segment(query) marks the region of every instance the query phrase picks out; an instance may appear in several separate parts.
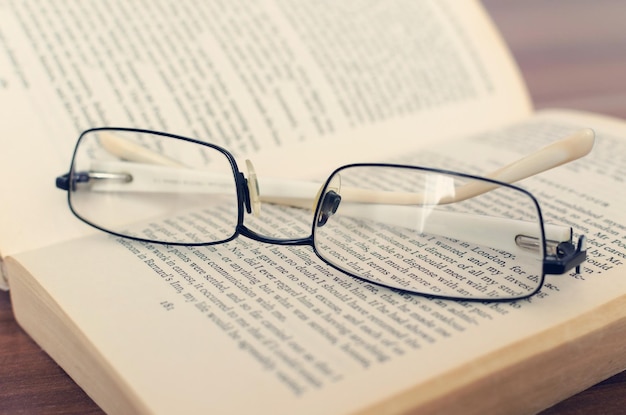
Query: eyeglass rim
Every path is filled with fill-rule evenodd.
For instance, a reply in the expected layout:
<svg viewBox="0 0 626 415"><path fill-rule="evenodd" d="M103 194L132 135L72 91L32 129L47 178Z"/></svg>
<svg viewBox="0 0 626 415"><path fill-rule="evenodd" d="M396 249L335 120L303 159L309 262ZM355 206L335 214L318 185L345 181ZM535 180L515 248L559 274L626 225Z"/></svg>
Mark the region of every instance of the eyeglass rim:
<svg viewBox="0 0 626 415"><path fill-rule="evenodd" d="M312 247L315 253L320 259L333 268L351 277L362 281L402 292L406 292L432 298L447 300L479 302L512 302L532 297L540 291L545 283L547 258L545 229L543 215L539 202L531 192L517 185L496 180L482 176L445 169L405 164L383 163L350 163L336 168L325 181L317 201L312 227ZM322 205L323 196L328 190L335 176L343 170L357 167L364 167L399 168L410 170L415 170L481 181L520 192L529 197L537 213L537 217L540 233L540 240L542 256L540 258L542 265L539 275L540 281L532 292L513 298L471 298L429 294L417 291L402 289L367 279L335 265L320 255L315 244L315 237L316 219L320 213Z"/></svg>
<svg viewBox="0 0 626 415"><path fill-rule="evenodd" d="M245 178L240 171L233 155L226 149L218 145L191 138L165 132L152 130L126 127L108 127L97 127L84 130L80 135L75 145L73 150L69 172L67 174L67 201L69 208L73 215L83 222L96 229L114 236L146 243L155 243L176 246L206 246L226 243L235 239L241 234L245 215L244 210L250 211L245 201L249 199L246 197L247 189L245 182ZM169 242L156 240L123 234L103 227L82 216L74 207L72 203L72 193L71 184L76 176L75 167L76 160L80 146L87 135L103 131L116 131L154 135L164 137L176 139L211 148L221 153L227 159L234 177L237 196L237 223L232 235L219 241L207 242Z"/></svg>

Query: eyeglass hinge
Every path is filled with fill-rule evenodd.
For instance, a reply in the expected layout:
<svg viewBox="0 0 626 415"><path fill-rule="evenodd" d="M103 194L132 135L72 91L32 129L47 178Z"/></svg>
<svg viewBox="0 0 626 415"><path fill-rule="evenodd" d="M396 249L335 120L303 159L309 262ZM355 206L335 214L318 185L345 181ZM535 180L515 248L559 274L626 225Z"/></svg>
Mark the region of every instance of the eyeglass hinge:
<svg viewBox="0 0 626 415"><path fill-rule="evenodd" d="M57 177L56 180L56 187L63 190L69 190L69 177L70 175L71 174L67 173L65 174Z"/></svg>
<svg viewBox="0 0 626 415"><path fill-rule="evenodd" d="M585 261L587 256L586 249L586 239L584 235L579 237L577 246L575 247L571 242L564 242L559 245L555 254L547 256L544 265L544 273L547 274L557 275L565 273L573 268L575 268L576 273L580 273L581 264Z"/></svg>

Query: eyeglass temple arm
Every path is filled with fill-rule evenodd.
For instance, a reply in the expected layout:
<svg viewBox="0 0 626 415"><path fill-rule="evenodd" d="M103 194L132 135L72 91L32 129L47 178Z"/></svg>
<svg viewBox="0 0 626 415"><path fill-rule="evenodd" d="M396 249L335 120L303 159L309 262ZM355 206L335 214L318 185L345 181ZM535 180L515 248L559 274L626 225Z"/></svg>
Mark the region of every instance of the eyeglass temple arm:
<svg viewBox="0 0 626 415"><path fill-rule="evenodd" d="M537 251L541 250L539 228L536 222L531 223L519 220L437 210L426 206L404 203L387 203L389 198L363 199L356 188L343 188L339 210L342 215L350 217L375 220L389 225L416 228L421 232L441 235L485 246L492 246L510 252L516 252L521 249ZM232 187L232 178L228 180L223 174L138 163L108 162L95 162L92 167L98 172L76 173L74 180L78 182L90 182L92 191L138 192L161 193L186 191L213 194L227 193ZM558 249L569 250L572 232L571 227L546 224L545 229L548 257L546 272L560 274L573 267L569 265L568 255L558 255ZM319 185L313 182L299 182L297 187L292 188L289 198L280 198L279 203L306 208L310 208L313 201L311 194L315 193ZM285 180L269 180L264 190L285 191ZM423 222L423 228L417 227ZM580 256L580 248L576 254Z"/></svg>
<svg viewBox="0 0 626 415"><path fill-rule="evenodd" d="M102 132L99 140L107 151L121 158L135 163L122 163L108 162L92 166L92 172L76 172L76 181L95 182L99 181L107 184L101 190L132 191L165 191L164 184L169 183L174 186L176 191L181 191L180 182L168 180L174 167L177 176L182 175L197 178L208 173L187 169L179 162L124 139L110 132ZM561 165L584 156L591 151L595 139L593 129L582 129L572 134L518 160L486 175L486 177L503 182L512 183ZM251 163L247 161L251 202L258 214L259 201L314 209L320 196L319 184L310 182L271 178L264 178L259 185ZM443 204L462 201L494 189L498 185L476 181L455 188L453 194L435 200L420 193L408 192L391 192L350 187L342 187L341 194L348 197L351 201L367 203L410 204L432 203ZM217 175L210 175L213 191L228 182ZM68 174L57 178L57 187L66 190L70 188ZM189 185L187 191L199 191L198 186ZM204 186L211 182L202 180ZM138 181L135 176L144 178ZM164 166L160 172L158 166Z"/></svg>
<svg viewBox="0 0 626 415"><path fill-rule="evenodd" d="M591 151L595 138L594 130L588 129L581 129L566 137L542 148L524 157L486 175L485 177L508 183L512 183L575 160L586 155ZM311 199L310 185L306 185L302 182L278 179L263 179L259 196L261 201L271 203L293 205L303 207L314 207L317 201ZM174 167L182 167L181 163L110 133L103 132L100 138L102 145L111 153L125 160ZM354 192L358 192L363 202L377 202L382 199L388 203L405 204L424 203L423 195L407 192L387 192L355 189ZM462 201L489 191L498 186L483 182L472 182L455 189L454 195L436 201L441 204ZM251 163L247 162L248 168L251 169ZM253 204L259 201L252 200Z"/></svg>
<svg viewBox="0 0 626 415"><path fill-rule="evenodd" d="M592 149L595 139L595 135L592 129L582 129L541 149L488 174L484 177L503 182L513 183L575 160L588 154ZM475 181L458 187L454 189L454 195L446 196L436 201L425 199L424 194L408 192L392 192L344 187L340 190L343 195L348 191L352 199L364 202L377 203L381 201L385 203L404 204L436 203L441 204L457 202L474 197L492 190L499 186L486 182ZM299 196L297 191L298 183L294 187L293 182L276 179L262 179L261 184L261 201L272 203L294 205L301 207L310 207L316 204L310 198Z"/></svg>
<svg viewBox="0 0 626 415"><path fill-rule="evenodd" d="M528 251L538 252L542 249L539 223L535 221L528 221L474 214L439 210L432 206L418 206L360 203L341 198L336 213L350 218L369 219L388 225L415 229L417 233L445 236L452 239L474 244L478 247L493 247L512 254ZM544 232L546 243L546 251L545 274L561 274L571 269L580 265L586 257L585 239L582 235L576 248L572 243L572 228L564 225L544 224ZM500 255L494 251L493 256Z"/></svg>
<svg viewBox="0 0 626 415"><path fill-rule="evenodd" d="M589 154L593 147L595 140L595 132L588 128L579 130L564 138L554 142L524 157L486 175L487 178L507 183L513 183L581 158ZM458 201L473 197L491 190L497 186L489 186L485 183L474 182L464 186L456 194L453 201Z"/></svg>
<svg viewBox="0 0 626 415"><path fill-rule="evenodd" d="M128 183L135 178L129 173L121 173L109 170L114 164L135 165L135 169L152 171L147 174L153 179L158 166L166 166L175 168L178 175L185 170L197 178L207 179L205 172L195 172L186 169L177 161L165 157L109 133L100 138L105 149L121 158L139 163L110 163L100 172L78 173L77 181L101 180L108 183L105 190L152 191L164 191L161 185L141 189L136 186L110 186L112 181L119 184ZM487 175L495 180L511 183L577 159L589 153L593 146L594 134L591 129L583 129ZM315 207L318 201L311 197L320 186L316 183L277 179L263 179L263 193L259 195L256 175L251 164L247 161L249 171L252 205L258 205L259 201L308 208ZM474 182L454 189L454 195L445 197L437 201L425 200L423 194L407 192L391 192L345 187L340 192L354 201L365 203L419 204L424 202L441 204L461 201L489 191L498 186L483 182ZM546 230L549 241L571 241L571 227L555 227L553 231L550 224ZM57 187L67 190L69 186L68 174L57 178ZM217 190L222 184L218 175L212 175L213 191ZM579 258L582 250L583 257L580 261L584 260L584 237L577 251ZM562 265L556 264L550 273L561 273ZM170 169L164 168L160 173L169 177ZM506 244L513 240L509 231ZM175 183L175 191L181 191L180 185ZM526 241L531 244L533 239L539 241L535 236ZM515 221L507 221L505 229ZM562 235L558 237L550 237L551 233Z"/></svg>

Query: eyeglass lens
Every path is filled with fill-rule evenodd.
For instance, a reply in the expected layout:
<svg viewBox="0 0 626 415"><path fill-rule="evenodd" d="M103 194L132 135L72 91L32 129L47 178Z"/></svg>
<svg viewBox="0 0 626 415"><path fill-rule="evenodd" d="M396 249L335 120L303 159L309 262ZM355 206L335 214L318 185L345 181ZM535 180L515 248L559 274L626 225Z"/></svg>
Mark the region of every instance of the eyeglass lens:
<svg viewBox="0 0 626 415"><path fill-rule="evenodd" d="M531 196L515 188L501 187L465 200L459 200L463 189L486 184L480 180L464 178L458 175L410 168L379 166L346 167L331 177L316 223L314 236L315 248L321 257L336 267L357 277L399 289L440 296L473 299L506 299L523 297L535 292L542 283L542 263L543 257L541 227L538 210ZM520 234L537 243L532 247L519 245ZM325 214L323 204L334 205Z"/></svg>
<svg viewBox="0 0 626 415"><path fill-rule="evenodd" d="M73 188L69 195L70 206L76 215L90 224L110 232L132 237L174 243L188 243L217 242L231 238L234 234L238 220L238 201L233 169L227 156L217 149L188 141L150 133L118 130L96 130L85 133L80 139L75 152L72 169Z"/></svg>
<svg viewBox="0 0 626 415"><path fill-rule="evenodd" d="M366 165L341 168L331 177L321 198L313 226L314 249L320 258L348 274L394 288L430 295L472 299L507 299L524 297L538 291L543 279L543 237L539 211L533 198L519 189L503 186L465 200L462 196L464 189L491 184L477 178L466 178L461 175L410 167ZM217 243L232 238L235 234L240 212L233 163L221 148L156 133L119 130L93 130L81 135L73 161L69 199L71 208L77 216L96 227L120 235L167 243ZM310 210L293 208L303 217L310 218Z"/></svg>

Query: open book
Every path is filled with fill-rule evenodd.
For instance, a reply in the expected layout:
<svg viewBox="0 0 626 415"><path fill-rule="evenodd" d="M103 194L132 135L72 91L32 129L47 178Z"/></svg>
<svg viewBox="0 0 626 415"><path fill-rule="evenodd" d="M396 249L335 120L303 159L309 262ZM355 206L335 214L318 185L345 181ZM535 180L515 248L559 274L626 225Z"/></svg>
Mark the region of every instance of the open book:
<svg viewBox="0 0 626 415"><path fill-rule="evenodd" d="M565 111L534 113L514 64L480 5L472 1L389 1L377 6L289 1L254 3L205 1L74 3L26 1L0 4L0 67L9 69L0 78L0 132L6 144L0 154L1 183L0 232L1 269L19 323L107 413L406 413L533 413L626 368L623 338L626 332L626 222L623 188L626 123L599 116ZM65 194L54 188L54 178L67 171L75 142L82 129L106 125L160 130L222 145L240 160L253 159L261 184L263 176L321 181L338 166L349 162L394 162L442 168L482 175L583 127L596 131L596 146L588 157L519 183L538 198L546 221L567 225L588 238L588 258L579 274L548 276L543 291L525 301L494 303L437 300L372 286L327 268L308 248L266 245L240 237L226 244L208 247L178 247L138 243L100 233L77 220L68 209ZM293 217L274 212L258 218L260 228L289 234L302 226Z"/></svg>

